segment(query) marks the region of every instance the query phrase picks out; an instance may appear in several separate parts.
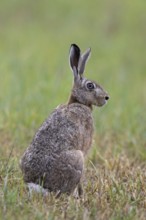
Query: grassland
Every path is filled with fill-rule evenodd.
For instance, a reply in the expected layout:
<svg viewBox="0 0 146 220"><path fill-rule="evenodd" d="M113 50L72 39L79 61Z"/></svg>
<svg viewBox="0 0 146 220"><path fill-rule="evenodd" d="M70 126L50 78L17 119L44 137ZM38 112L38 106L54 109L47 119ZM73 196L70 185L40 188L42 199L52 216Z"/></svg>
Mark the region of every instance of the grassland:
<svg viewBox="0 0 146 220"><path fill-rule="evenodd" d="M64 0L58 1L37 0L33 1L11 0L1 0L0 5L0 219L10 220L45 219L43 220L80 219L86 220L90 219L117 220L121 219L130 220L136 219L145 220L146 216L146 116L145 112L146 106L146 42L146 4L144 0L127 0L119 1L115 0L71 1ZM95 131L93 147L86 161L86 166L84 182L84 195L82 199L63 196L56 201L53 194L47 198L43 198L39 195L29 196L22 179L22 175L19 168L19 159L31 140L36 130L52 110L59 104L67 101L72 83L72 75L68 65L68 53L69 47L72 42L79 44L81 48L86 49L89 45L92 49L92 57L87 67L86 76L97 81L110 93L110 101L104 108L94 109Z"/></svg>

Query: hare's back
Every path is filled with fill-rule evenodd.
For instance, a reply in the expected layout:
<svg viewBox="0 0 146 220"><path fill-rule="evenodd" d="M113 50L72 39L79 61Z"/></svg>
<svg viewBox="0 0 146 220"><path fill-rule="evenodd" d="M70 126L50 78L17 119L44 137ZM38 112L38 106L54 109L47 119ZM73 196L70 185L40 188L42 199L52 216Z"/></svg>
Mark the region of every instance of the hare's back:
<svg viewBox="0 0 146 220"><path fill-rule="evenodd" d="M48 152L48 149L54 152L58 152L58 153L64 150L74 149L78 149L83 150L85 153L91 145L93 129L93 125L91 113L91 110L87 107L83 105L75 103L68 105L63 105L54 110L52 113L39 129L35 136L33 141L35 146L37 146L47 150Z"/></svg>

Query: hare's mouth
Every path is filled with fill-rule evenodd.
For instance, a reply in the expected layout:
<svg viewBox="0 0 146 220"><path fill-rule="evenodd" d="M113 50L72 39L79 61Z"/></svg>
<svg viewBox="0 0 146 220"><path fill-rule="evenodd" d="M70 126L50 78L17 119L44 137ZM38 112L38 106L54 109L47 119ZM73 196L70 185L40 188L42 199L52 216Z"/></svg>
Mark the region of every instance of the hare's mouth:
<svg viewBox="0 0 146 220"><path fill-rule="evenodd" d="M98 100L96 102L96 106L101 107L106 104L109 98L109 96L107 94L103 96L99 95L101 96L97 96L99 97L95 100Z"/></svg>
<svg viewBox="0 0 146 220"><path fill-rule="evenodd" d="M96 103L97 108L98 107L102 107L103 105L107 104L107 100L103 99L102 101Z"/></svg>

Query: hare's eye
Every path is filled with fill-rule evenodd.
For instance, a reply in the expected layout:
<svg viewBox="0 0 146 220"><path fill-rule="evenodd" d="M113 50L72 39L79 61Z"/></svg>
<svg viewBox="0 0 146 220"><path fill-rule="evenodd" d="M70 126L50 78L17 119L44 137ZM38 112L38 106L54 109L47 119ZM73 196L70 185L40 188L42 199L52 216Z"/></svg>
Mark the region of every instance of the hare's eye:
<svg viewBox="0 0 146 220"><path fill-rule="evenodd" d="M95 88L93 83L89 82L88 84L87 82L87 87L89 90L93 90Z"/></svg>

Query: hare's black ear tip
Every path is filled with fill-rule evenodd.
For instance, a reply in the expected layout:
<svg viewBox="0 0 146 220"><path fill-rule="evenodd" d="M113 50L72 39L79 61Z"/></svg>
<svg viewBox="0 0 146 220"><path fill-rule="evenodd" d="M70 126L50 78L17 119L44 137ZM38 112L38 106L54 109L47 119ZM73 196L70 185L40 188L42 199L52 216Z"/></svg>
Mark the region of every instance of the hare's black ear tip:
<svg viewBox="0 0 146 220"><path fill-rule="evenodd" d="M71 47L73 46L77 47L77 44L73 43L72 42Z"/></svg>
<svg viewBox="0 0 146 220"><path fill-rule="evenodd" d="M71 44L71 48L74 48L79 49L79 46L77 44L73 43Z"/></svg>

